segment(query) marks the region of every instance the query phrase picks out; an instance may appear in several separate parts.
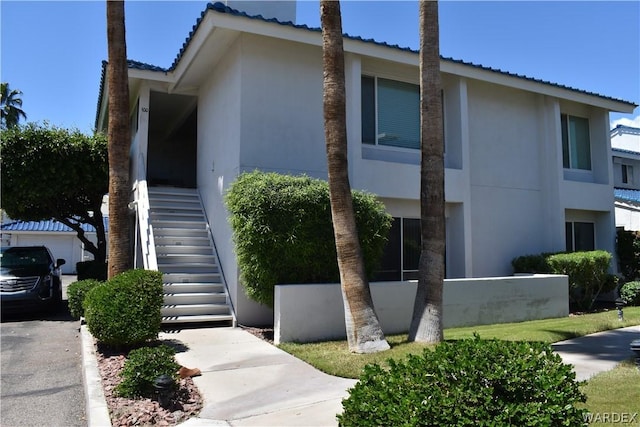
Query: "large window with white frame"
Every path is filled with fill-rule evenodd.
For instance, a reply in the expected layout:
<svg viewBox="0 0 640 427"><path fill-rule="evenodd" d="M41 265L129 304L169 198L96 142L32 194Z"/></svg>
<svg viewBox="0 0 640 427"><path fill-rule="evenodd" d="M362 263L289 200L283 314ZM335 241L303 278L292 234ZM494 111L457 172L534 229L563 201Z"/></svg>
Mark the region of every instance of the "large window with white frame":
<svg viewBox="0 0 640 427"><path fill-rule="evenodd" d="M414 149L420 149L420 101L419 85L377 77L363 75L361 79L361 86L362 142L366 144Z"/></svg>
<svg viewBox="0 0 640 427"><path fill-rule="evenodd" d="M567 114L561 114L562 139L563 161L563 167L566 169L576 169L589 171L592 169L591 160L591 149L589 125L589 119L581 117L572 116Z"/></svg>
<svg viewBox="0 0 640 427"><path fill-rule="evenodd" d="M592 222L579 222L565 222L566 252L591 251L595 249L595 224Z"/></svg>

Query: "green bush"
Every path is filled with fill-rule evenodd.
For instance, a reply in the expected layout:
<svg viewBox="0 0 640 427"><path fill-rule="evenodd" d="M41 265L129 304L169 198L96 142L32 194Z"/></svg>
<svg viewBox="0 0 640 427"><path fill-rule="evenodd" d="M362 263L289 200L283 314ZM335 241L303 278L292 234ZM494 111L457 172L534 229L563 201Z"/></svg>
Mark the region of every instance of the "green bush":
<svg viewBox="0 0 640 427"><path fill-rule="evenodd" d="M73 318L78 319L84 316L83 302L87 293L95 287L103 283L101 281L90 279L73 282L67 287L68 304L70 313Z"/></svg>
<svg viewBox="0 0 640 427"><path fill-rule="evenodd" d="M554 274L565 274L569 276L569 291L570 301L574 307L580 310L590 310L599 294L605 292L615 289L617 283L608 273L609 266L612 256L606 251L599 250L585 252L563 253L549 256L547 260Z"/></svg>
<svg viewBox="0 0 640 427"><path fill-rule="evenodd" d="M585 409L578 409L577 404L587 399L580 390L571 366L563 364L561 359L548 344L490 340L481 340L477 335L472 339L442 343L432 351L426 349L422 356L412 355L401 361L389 360L390 368L385 369L376 364L366 366L360 380L349 392L349 397L342 401L344 412L337 416L340 426L582 426Z"/></svg>
<svg viewBox="0 0 640 427"><path fill-rule="evenodd" d="M153 384L156 378L162 375L167 375L177 381L180 366L174 359L175 352L173 348L163 344L156 347L144 347L134 350L129 353L125 362L124 367L120 375L123 380L117 385L115 391L118 396L132 398L141 397L154 398L154 389Z"/></svg>
<svg viewBox="0 0 640 427"><path fill-rule="evenodd" d="M77 277L78 280L83 281L81 280L93 279L101 281L107 281L107 263L103 262L93 261L84 261L76 263Z"/></svg>
<svg viewBox="0 0 640 427"><path fill-rule="evenodd" d="M632 282L629 282L623 285L620 290L620 296L627 306L640 306L640 281L636 281Z"/></svg>
<svg viewBox="0 0 640 427"><path fill-rule="evenodd" d="M543 254L526 255L515 258L512 261L512 265L515 273L547 274L552 273L551 267L547 261L548 257L554 253L541 253Z"/></svg>
<svg viewBox="0 0 640 427"><path fill-rule="evenodd" d="M230 219L241 278L249 297L272 307L275 284L337 282L339 278L327 182L304 176L295 177L273 173L253 172L242 174L231 186L225 197L226 204L231 214ZM373 195L353 190L353 204L367 273L371 277L379 264L390 227L392 218L385 212L384 207Z"/></svg>
<svg viewBox="0 0 640 427"><path fill-rule="evenodd" d="M617 230L616 251L621 273L623 274L626 281L632 281L640 279L640 232L627 231L623 230Z"/></svg>
<svg viewBox="0 0 640 427"><path fill-rule="evenodd" d="M95 287L86 294L84 304L85 319L89 330L96 339L104 344L116 347L131 347L156 338L160 330L161 320L160 310L163 303L162 274L156 271L138 270L129 270L114 277L103 285Z"/></svg>

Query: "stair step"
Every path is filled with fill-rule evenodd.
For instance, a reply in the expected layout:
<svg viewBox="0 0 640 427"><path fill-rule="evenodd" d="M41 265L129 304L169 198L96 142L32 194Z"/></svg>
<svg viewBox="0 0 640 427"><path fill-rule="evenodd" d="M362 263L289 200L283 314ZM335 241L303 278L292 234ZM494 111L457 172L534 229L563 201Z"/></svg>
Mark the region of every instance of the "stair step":
<svg viewBox="0 0 640 427"><path fill-rule="evenodd" d="M154 235L154 239L156 236L161 237L180 237L189 243L189 239L193 237L208 238L208 234L207 230L203 228L201 229L175 228L170 228L162 227L156 228L154 225L153 229Z"/></svg>
<svg viewBox="0 0 640 427"><path fill-rule="evenodd" d="M197 194L197 190L194 188L179 187L165 186L150 186L147 193L156 195L157 194Z"/></svg>
<svg viewBox="0 0 640 427"><path fill-rule="evenodd" d="M160 230L165 229L177 229L200 230L206 230L206 222L201 220L201 221L182 220L178 219L158 220L154 220L152 219L151 223L153 227Z"/></svg>
<svg viewBox="0 0 640 427"><path fill-rule="evenodd" d="M186 316L180 315L182 316L170 316L162 317L162 324L177 324L196 323L219 322L233 322L233 315L190 315Z"/></svg>
<svg viewBox="0 0 640 427"><path fill-rule="evenodd" d="M218 272L217 267L212 265L204 264L193 263L187 264L186 262L182 264L158 264L158 270L164 273L176 273L199 274L214 274Z"/></svg>
<svg viewBox="0 0 640 427"><path fill-rule="evenodd" d="M217 293L225 294L225 289L223 283L207 283L203 282L183 283L177 282L179 283L163 283L163 294L181 294L198 293L196 294L205 293Z"/></svg>
<svg viewBox="0 0 640 427"><path fill-rule="evenodd" d="M157 256L164 256L187 255L213 255L213 249L208 245L164 245L156 245L156 252Z"/></svg>
<svg viewBox="0 0 640 427"><path fill-rule="evenodd" d="M197 211L183 210L168 210L160 212L156 211L151 213L151 221L164 220L196 221L200 221L204 222L205 218L203 214Z"/></svg>
<svg viewBox="0 0 640 427"><path fill-rule="evenodd" d="M218 272L199 273L171 272L173 273L163 272L163 283L167 284L188 283L192 284L197 283L221 283L221 278Z"/></svg>
<svg viewBox="0 0 640 427"><path fill-rule="evenodd" d="M204 237L190 236L192 237L176 236L159 236L154 232L154 239L157 247L170 246L179 247L177 246L192 247L200 247L205 246L211 248L210 244L211 244L209 236Z"/></svg>
<svg viewBox="0 0 640 427"><path fill-rule="evenodd" d="M188 254L157 255L157 259L158 265L162 265L173 266L182 265L195 266L208 265L212 267L217 267L216 257L211 254L197 254L192 253Z"/></svg>
<svg viewBox="0 0 640 427"><path fill-rule="evenodd" d="M227 301L227 295L224 293L197 293L194 292L190 293L164 294L164 306L198 305L209 304L217 305L221 304L226 305Z"/></svg>
<svg viewBox="0 0 640 427"><path fill-rule="evenodd" d="M185 315L230 315L230 310L228 305L226 303L222 304L191 304L169 305L163 305L161 308L161 316L164 317L180 316Z"/></svg>

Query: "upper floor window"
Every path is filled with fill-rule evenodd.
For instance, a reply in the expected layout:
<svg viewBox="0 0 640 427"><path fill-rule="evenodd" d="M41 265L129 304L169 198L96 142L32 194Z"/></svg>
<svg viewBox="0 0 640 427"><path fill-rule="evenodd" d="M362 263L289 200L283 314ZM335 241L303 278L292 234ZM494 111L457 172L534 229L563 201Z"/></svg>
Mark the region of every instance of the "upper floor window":
<svg viewBox="0 0 640 427"><path fill-rule="evenodd" d="M633 167L630 165L623 164L621 165L622 173L622 183L625 184L633 184L634 180L633 175Z"/></svg>
<svg viewBox="0 0 640 427"><path fill-rule="evenodd" d="M362 122L362 142L368 144L415 149L420 149L420 100L419 86L413 84L381 78L368 76L362 76L361 80Z"/></svg>
<svg viewBox="0 0 640 427"><path fill-rule="evenodd" d="M588 118L583 118L562 114L561 116L562 138L563 160L563 167L566 169L572 169L591 170L591 150L590 145L589 122Z"/></svg>

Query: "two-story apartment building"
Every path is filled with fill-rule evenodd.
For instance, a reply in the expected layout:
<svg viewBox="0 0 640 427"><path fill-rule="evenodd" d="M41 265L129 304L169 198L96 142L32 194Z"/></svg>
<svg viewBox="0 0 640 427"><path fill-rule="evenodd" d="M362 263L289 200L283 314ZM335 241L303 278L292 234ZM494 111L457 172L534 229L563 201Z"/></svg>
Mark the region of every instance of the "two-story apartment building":
<svg viewBox="0 0 640 427"><path fill-rule="evenodd" d="M218 2L207 7L169 69L131 61L129 71L132 112L132 177L138 209L139 238L136 242L138 264L177 274L186 247L196 240L189 232L168 243L160 231L177 233L178 223L159 222L157 209L168 200L158 201L159 186L191 187L199 197L216 250L219 276L223 276L234 315L244 324L265 322L272 312L248 300L242 289L223 197L228 186L240 173L257 169L327 178L322 109L322 43L320 30L294 24L296 2L271 2L272 9L257 16L257 9L246 14ZM519 255L543 252L599 248L614 252L615 228L609 123L609 111L629 113L636 107L633 103L450 58L440 60L443 84L445 142L447 246L446 273L449 278L511 275L511 260ZM344 39L347 104L349 171L352 187L377 194L395 220L384 262L385 280L404 280L415 277L417 266L415 243L419 235L419 169L418 52L374 41L349 36ZM107 128L107 90L103 73L96 128ZM177 275L167 279L168 284L193 280ZM202 262L192 258L184 265L194 267ZM164 313L182 322L178 311ZM206 314L193 310L193 317Z"/></svg>
<svg viewBox="0 0 640 427"><path fill-rule="evenodd" d="M640 128L620 125L611 130L611 139L613 164L616 226L627 230L640 231Z"/></svg>

